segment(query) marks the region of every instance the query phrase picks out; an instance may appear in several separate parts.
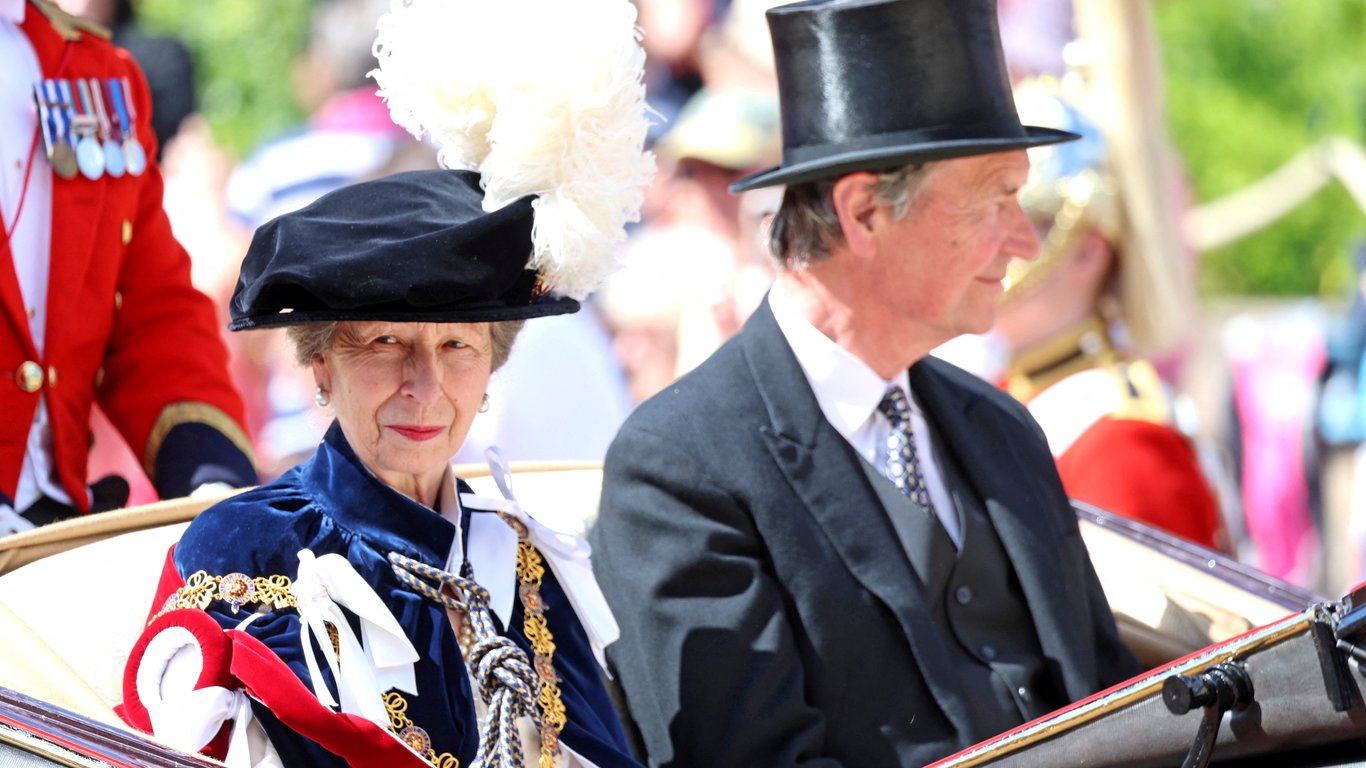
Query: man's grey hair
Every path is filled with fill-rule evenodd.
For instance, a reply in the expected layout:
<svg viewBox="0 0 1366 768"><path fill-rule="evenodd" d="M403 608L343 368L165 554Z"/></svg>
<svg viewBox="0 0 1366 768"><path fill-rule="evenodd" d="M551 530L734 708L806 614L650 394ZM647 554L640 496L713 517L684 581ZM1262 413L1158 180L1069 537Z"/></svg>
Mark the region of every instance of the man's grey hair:
<svg viewBox="0 0 1366 768"><path fill-rule="evenodd" d="M306 368L314 359L325 356L336 342L342 322L318 322L288 326L287 336L294 346L297 361ZM490 322L491 358L491 370L496 371L508 360L516 337L525 324L524 320Z"/></svg>
<svg viewBox="0 0 1366 768"><path fill-rule="evenodd" d="M840 242L843 236L833 201L833 189L839 177L791 185L786 188L781 205L772 222L770 237L770 250L783 269L798 268L804 264L830 258L830 244ZM927 181L939 164L934 161L904 166L898 169L875 174L874 194L878 204L891 206L894 219L901 219L925 187Z"/></svg>

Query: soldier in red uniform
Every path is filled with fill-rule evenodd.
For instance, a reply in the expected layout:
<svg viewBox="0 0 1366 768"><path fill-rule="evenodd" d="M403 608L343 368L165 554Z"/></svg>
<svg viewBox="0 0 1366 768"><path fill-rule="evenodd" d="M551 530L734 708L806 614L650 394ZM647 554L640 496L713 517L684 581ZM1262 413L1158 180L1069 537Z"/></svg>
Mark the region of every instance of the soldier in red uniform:
<svg viewBox="0 0 1366 768"><path fill-rule="evenodd" d="M91 406L98 403L133 449L161 497L181 496L208 484L243 485L256 482L251 447L242 428L242 404L226 373L227 358L210 301L191 287L189 258L174 239L162 207L163 181L154 160L156 142L150 126L150 100L143 76L130 57L107 41L107 31L66 14L48 0L0 0L0 258L0 534L123 503L86 488Z"/></svg>
<svg viewBox="0 0 1366 768"><path fill-rule="evenodd" d="M1191 439L1175 425L1171 393L1152 364L1140 355L1168 351L1180 327L1182 288L1180 254L1155 245L1152 238L1133 237L1135 201L1114 171L1105 138L1094 120L1052 89L1034 81L1018 89L1021 112L1037 123L1081 133L1081 141L1037 153L1021 201L1039 230L1043 246L1038 261L1014 263L994 330L1010 350L1003 385L1027 406L1046 433L1067 493L1072 497L1149 524L1212 548L1226 548L1220 511Z"/></svg>

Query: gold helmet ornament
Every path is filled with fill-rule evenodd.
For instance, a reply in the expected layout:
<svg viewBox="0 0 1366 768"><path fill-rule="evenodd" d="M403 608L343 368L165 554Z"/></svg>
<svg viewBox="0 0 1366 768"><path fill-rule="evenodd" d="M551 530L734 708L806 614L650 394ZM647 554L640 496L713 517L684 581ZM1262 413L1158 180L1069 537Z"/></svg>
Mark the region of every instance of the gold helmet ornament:
<svg viewBox="0 0 1366 768"><path fill-rule="evenodd" d="M1171 321L1180 315L1172 306L1181 300L1182 274L1176 261L1183 254L1165 252L1152 244L1171 240L1137 237L1132 224L1135 205L1168 205L1168 200L1139 200L1113 165L1112 131L1105 129L1098 115L1084 110L1081 94L1050 77L1024 81L1015 87L1016 103L1022 122L1070 131L1082 137L1077 141L1028 149L1031 163L1030 176L1020 195L1020 202L1040 233L1041 248L1037 260L1015 260L1009 268L1003 304L1028 294L1075 254L1084 237L1095 231L1112 247L1116 261L1102 311L1107 321L1121 323L1127 345L1147 355L1168 348L1179 331Z"/></svg>

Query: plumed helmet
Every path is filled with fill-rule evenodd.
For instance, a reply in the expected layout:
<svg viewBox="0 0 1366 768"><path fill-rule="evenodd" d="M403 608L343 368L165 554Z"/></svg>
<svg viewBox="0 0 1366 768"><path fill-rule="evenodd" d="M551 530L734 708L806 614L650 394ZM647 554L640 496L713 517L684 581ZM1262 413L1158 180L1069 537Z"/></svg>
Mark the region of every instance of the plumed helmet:
<svg viewBox="0 0 1366 768"><path fill-rule="evenodd" d="M1029 292L1070 256L1087 232L1099 232L1115 251L1117 261L1111 295L1128 337L1137 350L1150 353L1167 347L1176 333L1172 326L1179 313L1171 307L1179 298L1184 281L1177 260L1184 254L1153 246L1167 240L1141 237L1133 226L1135 206L1169 205L1169 199L1150 199L1134 190L1155 189L1167 191L1167 187L1148 178L1142 186L1116 169L1114 141L1122 140L1101 111L1089 105L1079 86L1081 81L1075 76L1061 82L1052 78L1029 79L1016 86L1016 105L1023 119L1080 135L1076 142L1029 149L1032 170L1019 200L1042 234L1040 256L1034 261L1015 260L1011 265L1002 302L1007 302Z"/></svg>

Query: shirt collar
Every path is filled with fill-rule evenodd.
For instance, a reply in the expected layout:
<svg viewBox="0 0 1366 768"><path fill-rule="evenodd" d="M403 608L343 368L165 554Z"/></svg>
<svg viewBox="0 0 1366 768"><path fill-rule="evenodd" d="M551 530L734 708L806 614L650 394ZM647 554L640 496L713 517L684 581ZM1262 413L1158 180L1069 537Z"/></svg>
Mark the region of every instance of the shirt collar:
<svg viewBox="0 0 1366 768"><path fill-rule="evenodd" d="M904 371L889 381L883 380L871 367L824 335L799 313L784 288L784 280L776 281L769 295L769 304L778 325L794 354L826 419L846 439L869 421L890 386L900 386L909 394L908 374ZM917 407L911 397L912 409Z"/></svg>
<svg viewBox="0 0 1366 768"><path fill-rule="evenodd" d="M26 0L0 0L0 18L11 22L17 26L24 22L27 4Z"/></svg>

